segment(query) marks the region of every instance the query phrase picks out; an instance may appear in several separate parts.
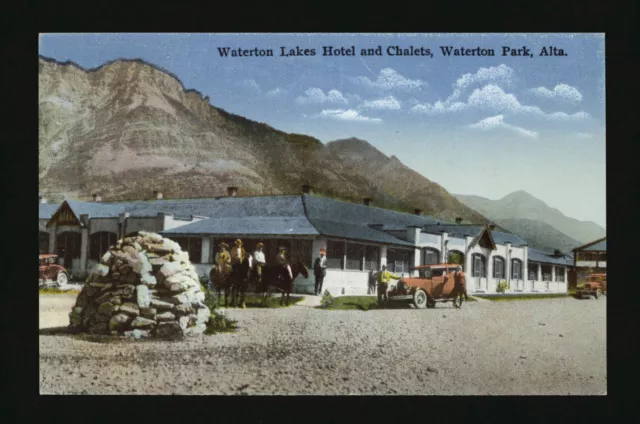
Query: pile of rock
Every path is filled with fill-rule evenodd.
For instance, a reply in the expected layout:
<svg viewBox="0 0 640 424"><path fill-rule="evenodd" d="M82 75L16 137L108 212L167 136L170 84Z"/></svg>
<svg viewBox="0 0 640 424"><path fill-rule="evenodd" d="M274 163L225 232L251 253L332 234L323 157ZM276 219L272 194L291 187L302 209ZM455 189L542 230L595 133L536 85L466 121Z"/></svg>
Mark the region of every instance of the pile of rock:
<svg viewBox="0 0 640 424"><path fill-rule="evenodd" d="M70 314L70 328L75 331L103 334L123 335L138 338L151 336L162 337L175 337L202 334L210 317L210 310L204 303L205 296L201 288L195 267L189 261L188 252L183 252L177 243L158 234L140 231L137 236L121 239L105 253L88 278Z"/></svg>

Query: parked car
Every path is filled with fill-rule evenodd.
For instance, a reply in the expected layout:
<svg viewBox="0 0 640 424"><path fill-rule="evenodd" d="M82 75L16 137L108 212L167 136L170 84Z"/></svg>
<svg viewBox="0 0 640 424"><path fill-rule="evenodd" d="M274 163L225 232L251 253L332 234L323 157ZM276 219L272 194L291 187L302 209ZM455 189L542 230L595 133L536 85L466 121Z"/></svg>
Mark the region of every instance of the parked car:
<svg viewBox="0 0 640 424"><path fill-rule="evenodd" d="M58 264L58 255L52 254L39 254L39 286L52 286L59 287L65 285L69 280L69 271L63 266Z"/></svg>
<svg viewBox="0 0 640 424"><path fill-rule="evenodd" d="M597 299L603 294L606 295L607 289L606 274L589 274L586 284L578 285L576 292L576 297L593 296Z"/></svg>
<svg viewBox="0 0 640 424"><path fill-rule="evenodd" d="M406 302L420 309L425 308L434 308L437 302L447 302L451 301L456 308L460 307L462 303L462 298L458 296L455 287L454 272L461 271L462 281L466 284L462 270L462 266L458 264L435 264L429 265L418 266L412 269L418 270L419 276L402 278L397 285L391 285L387 295L390 302Z"/></svg>

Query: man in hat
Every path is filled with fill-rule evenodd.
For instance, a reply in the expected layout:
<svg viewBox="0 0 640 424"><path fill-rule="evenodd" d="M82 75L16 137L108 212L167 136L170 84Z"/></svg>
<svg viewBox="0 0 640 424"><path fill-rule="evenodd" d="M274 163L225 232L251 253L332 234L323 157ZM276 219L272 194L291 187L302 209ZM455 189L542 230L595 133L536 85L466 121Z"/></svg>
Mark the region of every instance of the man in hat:
<svg viewBox="0 0 640 424"><path fill-rule="evenodd" d="M276 264L283 266L288 272L291 279L293 279L292 273L286 253L286 248L282 246L278 248L279 252L277 255L275 260Z"/></svg>
<svg viewBox="0 0 640 424"><path fill-rule="evenodd" d="M382 265L382 270L378 274L378 304L382 304L383 297L385 302L389 301L388 300L387 294L388 288L388 284L391 279L399 280L401 278L393 274L387 270L386 265Z"/></svg>
<svg viewBox="0 0 640 424"><path fill-rule="evenodd" d="M246 257L246 253L241 240L237 239L231 253L231 261L232 267L243 263Z"/></svg>
<svg viewBox="0 0 640 424"><path fill-rule="evenodd" d="M315 259L314 264L315 289L315 295L320 295L322 291L322 286L324 278L326 275L326 251L323 247L320 251L320 255Z"/></svg>
<svg viewBox="0 0 640 424"><path fill-rule="evenodd" d="M258 284L260 284L262 275L262 268L266 262L265 256L263 251L264 245L261 241L256 245L256 249L254 252L252 257L253 261L253 267L255 275L257 276Z"/></svg>

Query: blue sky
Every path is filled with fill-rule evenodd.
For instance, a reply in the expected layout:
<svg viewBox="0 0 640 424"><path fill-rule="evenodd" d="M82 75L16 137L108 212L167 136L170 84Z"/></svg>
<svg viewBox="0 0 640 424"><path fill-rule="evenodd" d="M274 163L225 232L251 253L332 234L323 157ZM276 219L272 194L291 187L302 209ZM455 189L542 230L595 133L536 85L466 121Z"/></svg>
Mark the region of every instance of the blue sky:
<svg viewBox="0 0 640 424"><path fill-rule="evenodd" d="M45 34L40 37L40 54L62 61L71 60L88 69L117 58L140 58L178 75L186 88L199 90L213 105L285 131L312 135L324 142L347 137L363 138L387 155L396 155L401 161L452 193L471 194L497 199L517 190L525 190L571 217L606 225L604 35L600 34L414 34ZM273 57L221 57L217 48L272 49ZM495 49L494 57L465 56L445 57L440 47ZM386 53L389 46L429 50L432 56L392 56ZM324 46L355 48L355 56L322 56ZM315 49L315 56L280 56L283 45L287 49ZM533 56L502 56L502 46L518 49L527 47ZM543 46L561 47L567 56L538 56ZM382 47L383 56L361 56L360 49Z"/></svg>

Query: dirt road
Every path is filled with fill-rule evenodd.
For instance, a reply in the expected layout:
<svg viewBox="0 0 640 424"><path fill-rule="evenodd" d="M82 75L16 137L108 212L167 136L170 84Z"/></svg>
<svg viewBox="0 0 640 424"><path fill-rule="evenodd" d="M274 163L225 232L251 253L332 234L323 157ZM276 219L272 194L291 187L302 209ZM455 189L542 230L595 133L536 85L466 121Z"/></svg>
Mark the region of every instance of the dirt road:
<svg viewBox="0 0 640 424"><path fill-rule="evenodd" d="M228 310L226 315L239 321L238 333L203 337L181 342L154 341L136 342L123 341L111 342L85 340L65 334L49 334L40 330L40 381L42 394L324 394L475 395L494 394L517 395L595 395L606 394L606 298L581 300L561 298L541 300L467 303L459 311L440 304L436 309L416 310L328 311L299 306L281 309ZM40 306L40 328L66 326L74 295L42 295Z"/></svg>

